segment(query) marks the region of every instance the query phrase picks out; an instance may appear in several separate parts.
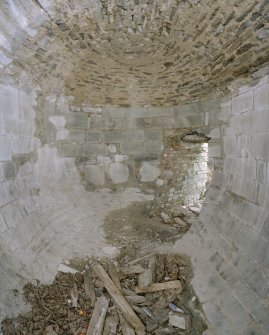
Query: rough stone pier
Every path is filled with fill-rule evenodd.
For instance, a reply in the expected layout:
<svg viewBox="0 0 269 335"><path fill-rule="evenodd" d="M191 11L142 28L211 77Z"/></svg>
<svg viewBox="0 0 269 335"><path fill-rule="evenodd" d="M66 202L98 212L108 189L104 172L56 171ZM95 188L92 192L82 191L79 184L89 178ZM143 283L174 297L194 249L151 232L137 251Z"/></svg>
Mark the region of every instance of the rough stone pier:
<svg viewBox="0 0 269 335"><path fill-rule="evenodd" d="M117 248L118 252L159 253L185 255L191 260L193 275L191 284L201 304L208 328L203 335L269 335L269 0L6 0L0 2L0 319L15 317L27 309L22 294L22 287L29 282L51 283L64 260L89 257L106 257ZM169 240L165 230L174 227L155 220L174 221L182 227L182 222L171 214L176 207L196 215L189 220L183 236ZM158 234L149 233L148 227L158 227Z"/></svg>

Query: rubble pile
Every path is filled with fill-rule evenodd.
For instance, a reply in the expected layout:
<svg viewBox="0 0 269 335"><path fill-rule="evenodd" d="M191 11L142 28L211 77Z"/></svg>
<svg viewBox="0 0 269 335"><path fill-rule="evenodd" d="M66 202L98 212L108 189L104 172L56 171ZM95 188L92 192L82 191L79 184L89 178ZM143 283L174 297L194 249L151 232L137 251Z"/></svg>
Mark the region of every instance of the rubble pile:
<svg viewBox="0 0 269 335"><path fill-rule="evenodd" d="M185 258L179 255L150 254L131 261L126 262L126 258L117 261L105 260L92 260L83 265L83 269L80 271L68 266L61 267L66 272L58 272L52 284L48 285L27 283L24 288L25 299L32 305L32 310L13 319L5 319L2 323L2 331L4 335L59 335L131 335L154 334L158 335L169 334L193 334L201 335L206 327L204 322L198 300L193 293L189 284L190 276L189 266Z"/></svg>
<svg viewBox="0 0 269 335"><path fill-rule="evenodd" d="M175 204L170 204L166 206L152 206L150 213L150 217L157 216L161 218L163 223L172 225L176 228L185 233L190 227L192 222L200 213L202 205L199 203L195 206L183 206Z"/></svg>

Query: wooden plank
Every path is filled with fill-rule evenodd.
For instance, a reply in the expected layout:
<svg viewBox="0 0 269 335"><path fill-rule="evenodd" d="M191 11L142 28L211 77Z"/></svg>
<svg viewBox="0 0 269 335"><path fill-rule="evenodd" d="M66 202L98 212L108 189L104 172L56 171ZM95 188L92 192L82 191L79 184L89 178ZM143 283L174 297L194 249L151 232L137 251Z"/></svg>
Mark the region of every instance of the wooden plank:
<svg viewBox="0 0 269 335"><path fill-rule="evenodd" d="M117 287L100 264L93 264L92 268L104 284L105 287L118 306L122 312L122 313L125 318L135 330L138 335L144 335L145 333L145 327L144 325L135 313L125 298Z"/></svg>
<svg viewBox="0 0 269 335"><path fill-rule="evenodd" d="M146 302L147 301L145 297L143 296L136 295L132 295L130 296L126 296L127 301L132 304L142 304Z"/></svg>
<svg viewBox="0 0 269 335"><path fill-rule="evenodd" d="M84 273L84 286L86 297L87 298L89 298L92 303L95 303L96 301L96 296L94 286L92 280L91 272L88 270L87 269Z"/></svg>
<svg viewBox="0 0 269 335"><path fill-rule="evenodd" d="M72 307L73 307L77 308L78 306L78 300L79 294L77 286L76 282L71 290L70 295L71 295Z"/></svg>
<svg viewBox="0 0 269 335"><path fill-rule="evenodd" d="M146 270L140 265L131 265L133 266L124 267L120 269L120 271L122 275L139 274L144 272Z"/></svg>
<svg viewBox="0 0 269 335"><path fill-rule="evenodd" d="M129 262L125 265L127 266L131 266L138 263L138 262L143 261L148 259L153 255L155 254L151 253L146 255L145 255Z"/></svg>
<svg viewBox="0 0 269 335"><path fill-rule="evenodd" d="M142 273L141 272L138 276L138 285L141 289L143 287L147 287L150 285L154 282L154 276L156 264L154 255L153 257L152 255L149 260L148 268Z"/></svg>
<svg viewBox="0 0 269 335"><path fill-rule="evenodd" d="M121 327L123 335L135 335L135 331L134 330L130 325L124 318L120 313L120 317Z"/></svg>
<svg viewBox="0 0 269 335"><path fill-rule="evenodd" d="M95 306L86 335L101 335L103 334L103 330L104 324L105 319L109 305L110 299L104 296L100 296L102 297L98 297Z"/></svg>
<svg viewBox="0 0 269 335"><path fill-rule="evenodd" d="M117 330L119 322L119 319L117 314L115 315L111 315L106 318L104 328L103 335L117 335Z"/></svg>
<svg viewBox="0 0 269 335"><path fill-rule="evenodd" d="M114 263L110 262L109 265L109 274L112 280L119 290L121 291L121 286L120 282L118 266L117 263Z"/></svg>
<svg viewBox="0 0 269 335"><path fill-rule="evenodd" d="M138 293L145 293L158 291L174 289L182 289L182 285L179 279L174 281L170 281L162 283L154 283L146 287L141 287L143 288L137 287L135 287L135 292Z"/></svg>

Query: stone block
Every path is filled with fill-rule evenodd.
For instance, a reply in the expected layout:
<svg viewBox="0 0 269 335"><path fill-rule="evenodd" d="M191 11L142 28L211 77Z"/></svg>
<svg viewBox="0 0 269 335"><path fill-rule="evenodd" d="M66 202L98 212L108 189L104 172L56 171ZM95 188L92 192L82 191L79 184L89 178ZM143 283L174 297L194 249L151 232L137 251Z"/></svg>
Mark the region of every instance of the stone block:
<svg viewBox="0 0 269 335"><path fill-rule="evenodd" d="M155 117L164 116L173 117L174 115L174 108L172 107L150 107L147 109L147 113L149 117Z"/></svg>
<svg viewBox="0 0 269 335"><path fill-rule="evenodd" d="M103 117L118 118L125 118L126 114L126 108L117 107L117 108L110 107L112 108L110 108L106 107L108 108L103 108L103 111L102 115Z"/></svg>
<svg viewBox="0 0 269 335"><path fill-rule="evenodd" d="M5 180L6 179L8 179L15 178L16 174L16 169L15 165L13 161L6 161L5 163L4 161L2 167L3 171Z"/></svg>
<svg viewBox="0 0 269 335"><path fill-rule="evenodd" d="M257 200L257 204L259 204L261 206L265 207L269 206L269 188L268 184L259 184L258 191ZM268 238L269 240L269 236L268 234ZM269 227L269 224L268 225Z"/></svg>
<svg viewBox="0 0 269 335"><path fill-rule="evenodd" d="M93 143L101 143L103 139L103 135L102 131L96 130L86 130L86 142Z"/></svg>
<svg viewBox="0 0 269 335"><path fill-rule="evenodd" d="M163 130L161 129L146 129L148 130L144 130L144 136L145 142L162 142L163 140Z"/></svg>
<svg viewBox="0 0 269 335"><path fill-rule="evenodd" d="M243 307L235 297L227 290L226 292L218 297L217 300L218 305L222 307L221 308L225 316L234 323L238 329L244 329L245 325L251 322L252 321L247 310L246 311Z"/></svg>
<svg viewBox="0 0 269 335"><path fill-rule="evenodd" d="M125 141L125 130L112 130L104 132L104 142L107 143L119 143Z"/></svg>
<svg viewBox="0 0 269 335"><path fill-rule="evenodd" d="M225 136L224 139L224 155L227 156L236 156L237 154L237 141L236 136Z"/></svg>
<svg viewBox="0 0 269 335"><path fill-rule="evenodd" d="M258 184L256 181L251 180L247 180L243 177L235 176L231 182L231 191L236 194L254 203L255 203L257 198Z"/></svg>
<svg viewBox="0 0 269 335"><path fill-rule="evenodd" d="M79 144L73 144L69 143L71 144L61 144L60 147L60 155L64 157L75 157L80 155L81 153L81 145Z"/></svg>
<svg viewBox="0 0 269 335"><path fill-rule="evenodd" d="M209 143L208 146L208 158L213 158L220 157L222 156L221 145L222 144L216 143Z"/></svg>
<svg viewBox="0 0 269 335"><path fill-rule="evenodd" d="M242 133L243 122L243 118L247 113L242 114L244 115L239 114L233 115L231 116L229 121L230 123L229 125L225 126L222 127L223 133L223 135L228 136L240 134Z"/></svg>
<svg viewBox="0 0 269 335"><path fill-rule="evenodd" d="M269 139L269 133L257 133L253 135L251 140L250 149L252 156L262 160L269 160L269 145L268 147Z"/></svg>
<svg viewBox="0 0 269 335"><path fill-rule="evenodd" d="M103 108L97 107L83 106L82 109L83 112L93 114L98 114L96 115L102 114L103 110L101 109Z"/></svg>
<svg viewBox="0 0 269 335"><path fill-rule="evenodd" d="M69 130L69 133L67 138L67 142L69 142L75 144L80 144L85 143L85 130Z"/></svg>
<svg viewBox="0 0 269 335"><path fill-rule="evenodd" d="M84 113L78 112L67 112L69 113L65 113L64 115L66 119L66 128L78 128L87 129L88 127L88 115Z"/></svg>
<svg viewBox="0 0 269 335"><path fill-rule="evenodd" d="M24 154L28 153L33 150L33 139L30 137L14 137L12 141L12 153L15 154Z"/></svg>
<svg viewBox="0 0 269 335"><path fill-rule="evenodd" d="M90 128L93 129L111 130L118 129L125 129L126 127L126 119L124 118L119 118L99 117L91 117L90 122Z"/></svg>
<svg viewBox="0 0 269 335"><path fill-rule="evenodd" d="M265 161L259 160L257 162L257 179L259 183L265 183L267 179L267 163Z"/></svg>
<svg viewBox="0 0 269 335"><path fill-rule="evenodd" d="M0 88L0 99L1 103L0 108L0 113L5 113L9 115L17 115L19 114L18 105L18 90L11 86L7 85L2 85L1 83Z"/></svg>
<svg viewBox="0 0 269 335"><path fill-rule="evenodd" d="M254 121L252 125L253 126L255 131L265 131L263 132L269 131L269 117L268 108L258 109L255 110L254 115ZM252 129L251 127L250 129Z"/></svg>
<svg viewBox="0 0 269 335"><path fill-rule="evenodd" d="M2 214L0 210L0 233L2 233L8 230L8 226L7 226Z"/></svg>
<svg viewBox="0 0 269 335"><path fill-rule="evenodd" d="M156 142L145 142L143 148L144 155L145 154L152 154L161 153L164 147L162 143Z"/></svg>
<svg viewBox="0 0 269 335"><path fill-rule="evenodd" d="M128 155L115 155L114 157L114 161L118 163L128 161L129 157Z"/></svg>
<svg viewBox="0 0 269 335"><path fill-rule="evenodd" d="M144 142L144 130L134 129L129 129L131 130L127 130L126 135L126 141L129 142L140 142L138 143Z"/></svg>
<svg viewBox="0 0 269 335"><path fill-rule="evenodd" d="M129 129L142 129L161 128L167 127L169 128L174 127L175 123L172 117L142 117L140 118L128 119L127 121L127 125Z"/></svg>
<svg viewBox="0 0 269 335"><path fill-rule="evenodd" d="M263 272L263 270L254 266L251 267L252 271L251 273L246 279L247 283L249 284L258 296L262 299L269 294L269 283L267 279L264 275Z"/></svg>
<svg viewBox="0 0 269 335"><path fill-rule="evenodd" d="M256 307L254 306L259 306L261 302L260 298L256 294L253 290L247 283L243 281L239 281L234 287L233 289L233 293L237 298L244 306L250 310L252 310Z"/></svg>
<svg viewBox="0 0 269 335"><path fill-rule="evenodd" d="M82 155L89 156L93 155L94 154L106 154L107 152L107 146L104 144L97 144L87 143L82 145Z"/></svg>
<svg viewBox="0 0 269 335"><path fill-rule="evenodd" d="M140 175L140 180L143 182L152 182L156 180L160 174L159 161L143 161L139 171Z"/></svg>
<svg viewBox="0 0 269 335"><path fill-rule="evenodd" d="M86 165L84 168L86 177L89 182L94 185L99 186L103 186L105 183L105 165L99 164L97 165Z"/></svg>
<svg viewBox="0 0 269 335"><path fill-rule="evenodd" d="M6 130L5 119L3 114L0 114L0 136L3 135L7 134L6 133Z"/></svg>
<svg viewBox="0 0 269 335"><path fill-rule="evenodd" d="M199 113L199 105L198 103L194 103L192 104L188 104L179 106L175 106L174 109L174 113L175 115L179 115L192 114Z"/></svg>
<svg viewBox="0 0 269 335"><path fill-rule="evenodd" d="M264 304L260 304L254 308L256 309L251 311L254 316L254 318L258 324L260 328L259 332L254 334L262 335L264 334L264 335L269 333L268 311L268 306L262 305ZM250 335L252 334L250 333L249 333Z"/></svg>
<svg viewBox="0 0 269 335"><path fill-rule="evenodd" d="M126 143L122 143L120 147L121 153L124 154L142 154L143 150L142 143L134 143L128 142Z"/></svg>
<svg viewBox="0 0 269 335"><path fill-rule="evenodd" d="M269 84L266 84L259 87L254 90L254 97L255 109L257 109L269 106Z"/></svg>
<svg viewBox="0 0 269 335"><path fill-rule="evenodd" d="M129 118L135 118L146 117L150 116L148 114L148 109L143 107L134 108L130 107L132 108L127 108L126 111L126 117Z"/></svg>
<svg viewBox="0 0 269 335"><path fill-rule="evenodd" d="M16 189L15 188L15 183L12 181L5 181L0 184L1 193L0 191L0 207L14 200L15 200Z"/></svg>
<svg viewBox="0 0 269 335"><path fill-rule="evenodd" d="M7 136L0 136L0 161L6 161L11 159L12 157L12 151L11 153L12 145L12 141L11 137Z"/></svg>
<svg viewBox="0 0 269 335"><path fill-rule="evenodd" d="M229 97L224 97L226 98L221 99L220 106L220 111L222 114L229 115L229 117L232 113L232 98L228 96Z"/></svg>
<svg viewBox="0 0 269 335"><path fill-rule="evenodd" d="M124 183L128 181L129 174L129 170L127 166L125 164L119 163L111 163L109 169L109 176L113 184L119 184Z"/></svg>
<svg viewBox="0 0 269 335"><path fill-rule="evenodd" d="M27 121L18 119L14 117L7 117L5 118L6 128L6 133L8 134L12 134L15 136L32 136L34 132L34 123L32 122Z"/></svg>
<svg viewBox="0 0 269 335"><path fill-rule="evenodd" d="M107 147L108 152L112 154L115 154L119 152L119 143L117 144L113 143L115 144L108 144Z"/></svg>
<svg viewBox="0 0 269 335"><path fill-rule="evenodd" d="M199 114L195 115L187 115L177 116L173 118L171 123L172 123L170 127L173 128L195 127L204 125L204 115L202 114Z"/></svg>
<svg viewBox="0 0 269 335"><path fill-rule="evenodd" d="M16 228L19 222L22 218L23 217L23 213L19 205L18 201L15 201L8 204L1 208L1 212L5 222L9 228Z"/></svg>
<svg viewBox="0 0 269 335"><path fill-rule="evenodd" d="M236 96L232 98L232 112L233 114L237 114L252 110L253 108L253 90L251 89L240 95Z"/></svg>

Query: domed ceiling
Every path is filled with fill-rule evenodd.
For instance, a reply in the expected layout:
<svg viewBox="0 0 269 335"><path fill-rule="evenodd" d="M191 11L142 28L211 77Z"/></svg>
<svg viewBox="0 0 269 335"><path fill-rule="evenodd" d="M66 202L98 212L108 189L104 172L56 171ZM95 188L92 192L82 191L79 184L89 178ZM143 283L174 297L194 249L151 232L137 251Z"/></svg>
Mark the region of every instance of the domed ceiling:
<svg viewBox="0 0 269 335"><path fill-rule="evenodd" d="M95 106L111 105L115 106L174 105L206 96L213 90L222 89L235 78L242 76L246 77L269 60L269 2L248 0L129 0L27 0L6 0L1 5L2 19L0 25L0 63L0 77L5 74L21 80L30 80L39 86L45 94L61 92L74 96L77 102L87 102Z"/></svg>

